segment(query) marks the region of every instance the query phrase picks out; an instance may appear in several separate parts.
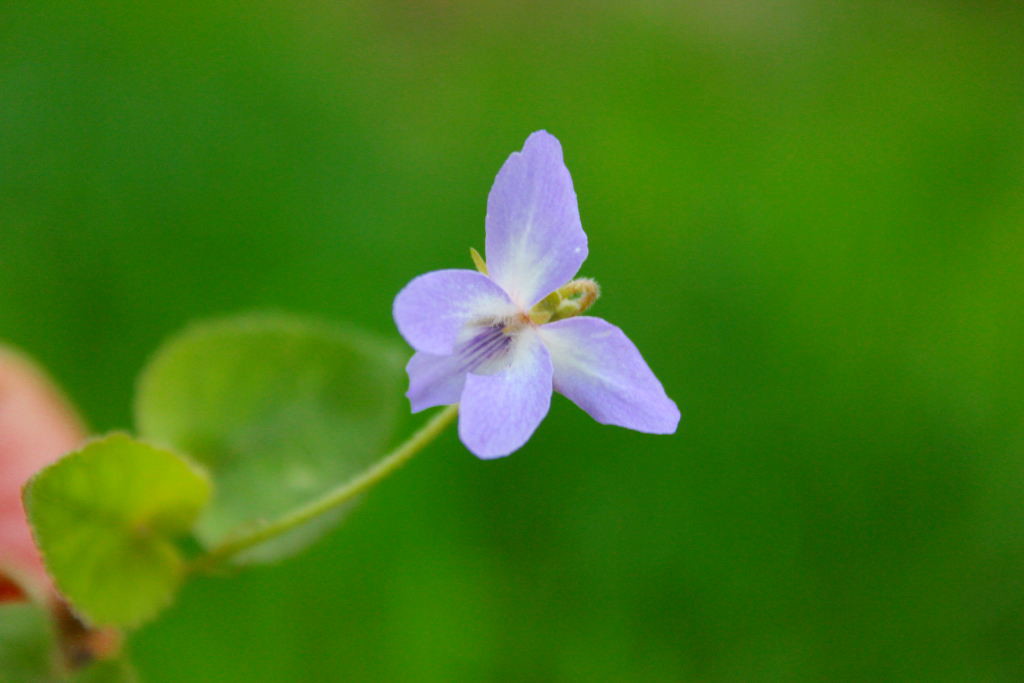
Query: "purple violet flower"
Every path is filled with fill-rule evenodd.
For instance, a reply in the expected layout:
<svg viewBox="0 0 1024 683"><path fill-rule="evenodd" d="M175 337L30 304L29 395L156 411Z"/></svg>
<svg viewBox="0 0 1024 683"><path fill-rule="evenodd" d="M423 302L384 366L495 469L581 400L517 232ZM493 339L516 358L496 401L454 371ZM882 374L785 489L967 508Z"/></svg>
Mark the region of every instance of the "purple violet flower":
<svg viewBox="0 0 1024 683"><path fill-rule="evenodd" d="M413 279L395 298L393 314L400 333L416 352L406 367L411 382L407 393L413 412L460 402L459 435L466 447L481 459L506 456L524 445L548 412L553 389L566 396L598 421L649 433L674 434L681 414L632 343L618 327L596 317L577 317L598 298L597 284L588 279L572 280L588 254L587 239L581 225L574 188L557 139L543 130L530 135L520 152L512 153L499 172L488 196L486 223L486 264L474 250L472 255L479 271L456 269L433 271Z"/></svg>

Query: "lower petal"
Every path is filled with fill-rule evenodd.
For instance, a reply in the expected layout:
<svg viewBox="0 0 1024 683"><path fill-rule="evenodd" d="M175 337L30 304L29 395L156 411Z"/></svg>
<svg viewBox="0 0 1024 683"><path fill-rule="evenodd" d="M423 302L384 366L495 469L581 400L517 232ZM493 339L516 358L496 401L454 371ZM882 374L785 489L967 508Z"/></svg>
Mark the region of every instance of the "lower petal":
<svg viewBox="0 0 1024 683"><path fill-rule="evenodd" d="M542 326L540 333L550 352L554 370L553 381L555 390L564 395L602 424L610 424L648 433L667 434L676 432L680 414L676 405L669 397L634 345L619 328L601 319L587 316L566 319Z"/></svg>
<svg viewBox="0 0 1024 683"><path fill-rule="evenodd" d="M529 439L549 410L552 390L552 366L550 356L534 331L524 331L518 335L510 352L510 363L507 369L499 373L487 375L468 373L461 398L459 428L460 437L468 449L480 458L490 459L505 456L518 449Z"/></svg>
<svg viewBox="0 0 1024 683"><path fill-rule="evenodd" d="M458 403L466 380L466 372L461 367L461 360L455 356L438 356L417 351L412 357L406 367L410 383L406 396L410 399L412 413L416 413L431 407Z"/></svg>

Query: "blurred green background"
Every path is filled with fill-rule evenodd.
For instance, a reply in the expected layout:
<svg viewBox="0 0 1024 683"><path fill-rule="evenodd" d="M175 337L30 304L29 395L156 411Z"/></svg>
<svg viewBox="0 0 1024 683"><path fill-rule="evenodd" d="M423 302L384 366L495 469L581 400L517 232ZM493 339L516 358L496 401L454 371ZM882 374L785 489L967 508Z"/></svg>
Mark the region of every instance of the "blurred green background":
<svg viewBox="0 0 1024 683"><path fill-rule="evenodd" d="M129 427L134 376L161 340L194 318L247 310L288 310L351 322L397 339L389 313L393 296L414 274L469 264L467 247L482 247L485 197L499 165L536 128L561 138L592 247L582 274L599 278L605 294L593 312L625 328L684 412L678 435L660 438L598 425L562 398L526 448L503 461L480 463L449 434L371 496L349 522L301 557L235 578L192 583L172 610L136 635L130 649L146 681L483 681L1024 680L1024 316L1024 8L1018 2L675 2L215 1L182 3L10 2L0 5L0 335L38 357L68 389L97 431Z"/></svg>

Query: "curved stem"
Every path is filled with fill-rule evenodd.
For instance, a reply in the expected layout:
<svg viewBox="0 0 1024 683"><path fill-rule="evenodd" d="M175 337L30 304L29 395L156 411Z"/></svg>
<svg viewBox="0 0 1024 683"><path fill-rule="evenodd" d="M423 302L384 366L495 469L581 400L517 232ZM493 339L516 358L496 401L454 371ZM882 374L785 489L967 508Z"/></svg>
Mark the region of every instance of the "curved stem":
<svg viewBox="0 0 1024 683"><path fill-rule="evenodd" d="M406 441L364 472L318 498L294 510L280 518L247 534L228 539L197 559L191 566L191 571L201 571L211 569L244 551L281 535L349 501L369 489L395 471L437 437L457 417L458 405L451 405L435 415Z"/></svg>

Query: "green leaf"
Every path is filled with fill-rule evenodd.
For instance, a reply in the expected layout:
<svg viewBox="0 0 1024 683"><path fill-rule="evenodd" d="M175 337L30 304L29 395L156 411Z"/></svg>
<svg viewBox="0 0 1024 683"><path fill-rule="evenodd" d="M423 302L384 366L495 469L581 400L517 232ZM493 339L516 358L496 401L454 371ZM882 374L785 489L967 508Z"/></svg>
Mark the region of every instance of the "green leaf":
<svg viewBox="0 0 1024 683"><path fill-rule="evenodd" d="M136 403L136 423L142 435L191 455L212 472L218 494L198 525L197 535L208 546L277 518L359 473L380 456L395 426L402 389L402 356L394 347L363 335L295 317L249 316L196 325L168 342L157 354L141 376ZM297 551L320 536L343 516L343 511L316 520L241 556L242 561L267 561Z"/></svg>
<svg viewBox="0 0 1024 683"><path fill-rule="evenodd" d="M47 613L37 605L29 603L0 604L0 681L18 681L24 683L47 683L56 680L56 665L53 628Z"/></svg>
<svg viewBox="0 0 1024 683"><path fill-rule="evenodd" d="M154 615L170 601L183 575L184 561L173 540L188 533L210 496L210 484L203 474L177 454L139 442L123 434L115 434L92 442L42 470L29 481L24 492L24 501L34 536L56 585L81 616L96 625L135 626Z"/></svg>

